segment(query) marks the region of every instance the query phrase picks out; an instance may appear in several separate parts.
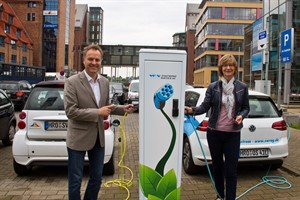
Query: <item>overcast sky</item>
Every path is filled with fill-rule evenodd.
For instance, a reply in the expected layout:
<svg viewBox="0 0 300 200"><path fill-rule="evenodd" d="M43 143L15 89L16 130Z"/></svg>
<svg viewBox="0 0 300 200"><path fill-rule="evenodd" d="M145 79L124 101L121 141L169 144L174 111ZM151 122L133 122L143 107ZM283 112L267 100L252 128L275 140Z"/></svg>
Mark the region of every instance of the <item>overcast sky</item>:
<svg viewBox="0 0 300 200"><path fill-rule="evenodd" d="M172 46L172 37L174 33L183 32L185 31L185 21L186 3L194 3L198 4L203 0L76 0L76 4L88 4L89 6L100 7L104 10L103 44L108 45L114 45L118 44L129 45L144 45L167 46Z"/></svg>

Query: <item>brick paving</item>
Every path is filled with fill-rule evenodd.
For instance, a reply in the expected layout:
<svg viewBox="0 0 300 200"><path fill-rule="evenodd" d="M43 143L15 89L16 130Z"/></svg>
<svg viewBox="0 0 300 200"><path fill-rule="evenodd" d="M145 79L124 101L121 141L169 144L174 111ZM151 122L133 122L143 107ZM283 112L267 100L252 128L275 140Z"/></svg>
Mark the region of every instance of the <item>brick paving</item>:
<svg viewBox="0 0 300 200"><path fill-rule="evenodd" d="M63 166L51 167L36 167L30 175L22 177L15 174L13 170L12 162L11 147L4 147L0 142L0 199L9 200L31 200L50 199L54 200L67 199L67 167ZM264 184L252 190L241 198L243 200L257 200L261 199L280 200L296 200L300 199L300 150L297 149L300 142L300 131L295 129L291 129L291 137L289 147L289 156L285 161L283 166L280 170L271 171L268 175L277 176L283 176L292 184L292 188L286 190L276 189L268 186ZM139 199L138 176L139 155L138 150L139 146L138 139L139 135L138 128L138 113L134 113L127 116L125 122L125 129L127 144L125 159L123 163L132 169L134 176L132 185L127 188L130 190L130 199L134 200ZM212 200L216 196L210 181L209 175L204 167L199 174L191 176L182 172L181 187L181 200ZM267 170L259 167L255 168L251 167L239 167L238 172L238 183L237 194L239 195L251 187L261 182L261 178L266 175ZM106 187L102 184L99 199L124 199L128 196L126 190L120 187L113 185ZM119 175L124 173L123 179L130 179L130 174L124 169L121 174L118 167L120 144L117 139L120 135L120 129L116 127L115 158L116 173L112 176L103 176L103 183L114 179L123 178ZM87 183L88 168L86 168L82 186L82 193ZM119 116L113 116L113 118L122 118Z"/></svg>

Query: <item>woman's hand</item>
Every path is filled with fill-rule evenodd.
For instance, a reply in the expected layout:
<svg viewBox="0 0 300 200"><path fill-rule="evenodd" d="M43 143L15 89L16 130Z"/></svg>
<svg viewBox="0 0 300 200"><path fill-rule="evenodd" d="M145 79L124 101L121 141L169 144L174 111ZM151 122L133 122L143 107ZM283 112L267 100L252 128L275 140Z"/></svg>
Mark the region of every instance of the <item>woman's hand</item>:
<svg viewBox="0 0 300 200"><path fill-rule="evenodd" d="M243 120L242 115L238 115L235 120L235 123L239 125L240 124L241 124Z"/></svg>
<svg viewBox="0 0 300 200"><path fill-rule="evenodd" d="M193 109L190 107L185 106L184 113L185 114L193 114Z"/></svg>

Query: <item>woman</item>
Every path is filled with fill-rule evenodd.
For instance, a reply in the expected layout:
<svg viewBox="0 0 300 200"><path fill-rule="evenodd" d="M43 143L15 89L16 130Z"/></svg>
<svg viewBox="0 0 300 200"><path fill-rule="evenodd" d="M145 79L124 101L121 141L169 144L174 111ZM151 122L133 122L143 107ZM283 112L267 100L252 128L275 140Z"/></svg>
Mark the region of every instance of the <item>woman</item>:
<svg viewBox="0 0 300 200"><path fill-rule="evenodd" d="M236 196L237 174L237 169L240 147L240 131L243 126L242 122L249 112L249 108L248 89L247 85L235 79L235 76L237 72L237 63L235 57L229 54L224 56L219 60L218 71L221 80L211 83L207 89L205 98L203 102L200 106L191 108L192 107L185 107L185 113L199 115L207 112L211 108L211 114L209 118L209 122L207 132L207 138L211 156L212 156L213 174L215 184L218 194L217 199L235 200ZM224 193L224 176L226 176L226 193Z"/></svg>

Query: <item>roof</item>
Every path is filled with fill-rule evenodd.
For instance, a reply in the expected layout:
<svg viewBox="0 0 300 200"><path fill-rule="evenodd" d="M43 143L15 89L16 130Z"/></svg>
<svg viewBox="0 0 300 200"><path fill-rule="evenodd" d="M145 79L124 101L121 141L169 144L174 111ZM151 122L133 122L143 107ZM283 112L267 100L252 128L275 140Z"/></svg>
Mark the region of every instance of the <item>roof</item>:
<svg viewBox="0 0 300 200"><path fill-rule="evenodd" d="M15 40L17 42L19 41L23 43L27 43L28 44L28 48L32 48L31 44L31 40L26 33L24 28L21 23L19 19L10 5L10 4L0 0L3 10L2 13L2 17L0 20L0 35L6 37L5 40L6 42L11 43L11 40ZM14 17L13 18L13 20L10 25L10 33L6 32L5 32L3 27L8 23L9 17L10 16ZM19 38L18 37L16 33L18 28L18 31L19 29L21 34Z"/></svg>
<svg viewBox="0 0 300 200"><path fill-rule="evenodd" d="M75 27L82 27L83 25L84 19L86 15L86 14L88 11L88 5L86 4L76 4L75 20Z"/></svg>

